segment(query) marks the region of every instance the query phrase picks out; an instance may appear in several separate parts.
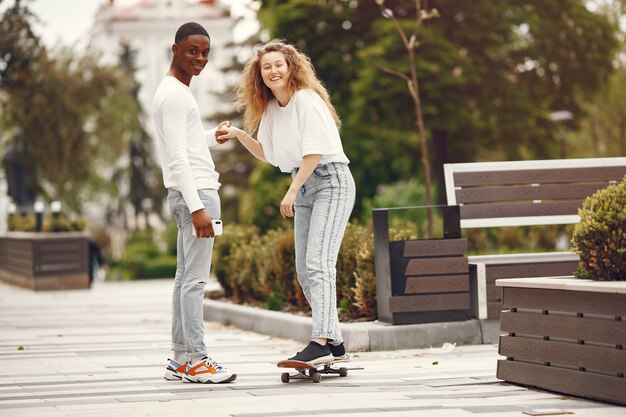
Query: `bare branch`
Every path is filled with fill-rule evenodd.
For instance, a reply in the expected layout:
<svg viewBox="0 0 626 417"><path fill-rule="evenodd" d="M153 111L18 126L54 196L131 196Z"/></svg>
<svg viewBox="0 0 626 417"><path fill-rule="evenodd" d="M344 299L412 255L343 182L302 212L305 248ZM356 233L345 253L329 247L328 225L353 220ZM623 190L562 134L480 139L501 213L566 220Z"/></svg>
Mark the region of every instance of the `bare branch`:
<svg viewBox="0 0 626 417"><path fill-rule="evenodd" d="M400 26L398 22L393 13L393 12L385 14L384 2L380 5L381 13L386 17L391 20L391 21L402 40L402 41L404 45L408 50L408 41L406 35Z"/></svg>
<svg viewBox="0 0 626 417"><path fill-rule="evenodd" d="M400 72L381 65L376 62L373 60L368 58L368 60L371 64L375 66L384 72L402 79L408 82L411 82L411 80L407 75Z"/></svg>
<svg viewBox="0 0 626 417"><path fill-rule="evenodd" d="M416 21L413 33L415 35L417 35L422 24L422 18L421 9L422 11L421 5L421 1L419 0L415 0L416 12Z"/></svg>

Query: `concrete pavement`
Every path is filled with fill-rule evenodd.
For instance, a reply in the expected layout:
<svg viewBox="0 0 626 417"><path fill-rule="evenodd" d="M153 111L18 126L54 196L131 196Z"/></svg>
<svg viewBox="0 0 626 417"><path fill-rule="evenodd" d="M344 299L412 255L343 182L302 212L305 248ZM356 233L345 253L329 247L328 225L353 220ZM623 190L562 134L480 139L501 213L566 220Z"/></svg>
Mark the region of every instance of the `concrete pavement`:
<svg viewBox="0 0 626 417"><path fill-rule="evenodd" d="M522 417L531 410L563 410L578 416L626 417L626 408L511 385L494 378L498 357L496 344L459 346L449 353L438 348L358 352L348 366L354 368L346 378L327 376L318 385L308 381L280 382L281 370L274 364L302 347L303 343L247 331L213 322L206 322L206 342L212 357L238 373L237 382L221 385L186 384L165 381L162 376L169 349L169 310L171 280L127 282L96 282L92 289L54 292L34 292L0 283L0 416L79 416L90 417L115 415L120 417L190 415L248 417L331 416L459 416Z"/></svg>

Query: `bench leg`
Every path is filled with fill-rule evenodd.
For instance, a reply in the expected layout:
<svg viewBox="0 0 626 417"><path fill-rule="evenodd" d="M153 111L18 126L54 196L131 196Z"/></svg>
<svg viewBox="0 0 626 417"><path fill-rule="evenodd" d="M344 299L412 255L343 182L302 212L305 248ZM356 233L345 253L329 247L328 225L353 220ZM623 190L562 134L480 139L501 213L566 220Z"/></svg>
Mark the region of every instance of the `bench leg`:
<svg viewBox="0 0 626 417"><path fill-rule="evenodd" d="M476 263L476 273L477 293L478 315L478 319L487 319L488 316L487 301L486 270L486 265L483 263Z"/></svg>

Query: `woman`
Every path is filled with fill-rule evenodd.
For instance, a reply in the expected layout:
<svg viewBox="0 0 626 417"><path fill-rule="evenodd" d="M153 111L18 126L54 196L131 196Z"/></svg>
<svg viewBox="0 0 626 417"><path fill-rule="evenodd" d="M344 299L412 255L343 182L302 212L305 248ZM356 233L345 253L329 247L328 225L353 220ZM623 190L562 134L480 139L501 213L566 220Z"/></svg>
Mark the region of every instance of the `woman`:
<svg viewBox="0 0 626 417"><path fill-rule="evenodd" d="M236 138L257 158L280 168L282 172L291 173L293 180L280 205L280 212L283 218L294 217L296 262L298 280L311 307L313 326L311 341L304 350L289 359L321 364L338 360L348 360L343 343L336 307L336 263L344 232L355 201L355 185L348 166L349 161L343 150L338 130L340 121L330 101L328 93L316 76L309 58L292 46L279 41L272 41L260 49L244 69L242 80L236 90L238 108L243 111L244 130L231 126L222 128L218 141ZM257 132L257 139L252 138L247 132Z"/></svg>

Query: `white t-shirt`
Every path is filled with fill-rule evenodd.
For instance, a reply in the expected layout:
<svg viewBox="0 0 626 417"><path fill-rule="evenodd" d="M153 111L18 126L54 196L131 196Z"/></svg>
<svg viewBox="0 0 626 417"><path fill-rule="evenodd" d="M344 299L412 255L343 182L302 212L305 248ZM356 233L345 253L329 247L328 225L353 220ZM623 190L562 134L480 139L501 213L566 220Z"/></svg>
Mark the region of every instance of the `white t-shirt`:
<svg viewBox="0 0 626 417"><path fill-rule="evenodd" d="M197 103L188 86L171 76L166 76L159 84L152 102L154 122L157 134L157 144L163 175L163 180L165 188L172 188L181 192L191 213L204 207L198 195L197 190L202 189L219 189L220 185L214 163L208 147L217 144L214 135L215 129L204 131Z"/></svg>
<svg viewBox="0 0 626 417"><path fill-rule="evenodd" d="M269 163L280 168L282 172L290 172L295 168L300 166L304 156L311 154L323 154L319 164L334 162L350 163L348 159L344 153L339 133L331 113L323 100L315 91L308 89L295 91L286 107L280 107L276 98L270 101L261 120L257 137L262 146L265 157Z"/></svg>

